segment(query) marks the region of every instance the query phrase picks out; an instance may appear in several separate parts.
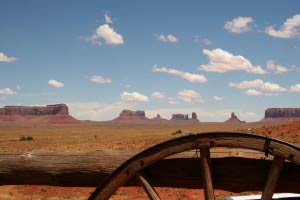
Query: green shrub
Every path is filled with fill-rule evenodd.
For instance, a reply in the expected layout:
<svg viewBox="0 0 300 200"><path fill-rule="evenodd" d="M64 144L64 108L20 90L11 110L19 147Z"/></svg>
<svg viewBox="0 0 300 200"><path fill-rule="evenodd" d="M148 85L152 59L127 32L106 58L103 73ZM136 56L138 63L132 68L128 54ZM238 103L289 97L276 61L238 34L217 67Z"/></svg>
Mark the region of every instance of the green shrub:
<svg viewBox="0 0 300 200"><path fill-rule="evenodd" d="M27 136L22 136L22 138L21 136L19 140L22 141L30 141L34 140L32 136L29 136L25 137Z"/></svg>

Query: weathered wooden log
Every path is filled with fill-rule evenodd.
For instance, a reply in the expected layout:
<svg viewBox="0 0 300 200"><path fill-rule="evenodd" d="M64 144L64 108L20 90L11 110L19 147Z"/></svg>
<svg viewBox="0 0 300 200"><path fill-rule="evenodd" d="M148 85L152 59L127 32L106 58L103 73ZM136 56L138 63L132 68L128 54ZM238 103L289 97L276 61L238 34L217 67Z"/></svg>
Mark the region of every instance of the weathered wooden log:
<svg viewBox="0 0 300 200"><path fill-rule="evenodd" d="M41 185L64 186L70 186L93 187L98 185L106 178L123 162L136 153L133 151L101 151L82 153L41 153L15 154L0 154L0 185ZM270 169L272 164L272 160L232 157L225 158L211 158L211 163L214 185L214 189L221 189L234 192L251 191L262 191ZM201 164L198 159L190 158L175 158L162 160L147 168L145 172L149 178L153 186L179 187L190 188L203 188L203 184L201 170ZM276 188L276 192L296 192L300 193L300 166L287 162L283 168ZM126 185L139 185L136 180L133 180Z"/></svg>

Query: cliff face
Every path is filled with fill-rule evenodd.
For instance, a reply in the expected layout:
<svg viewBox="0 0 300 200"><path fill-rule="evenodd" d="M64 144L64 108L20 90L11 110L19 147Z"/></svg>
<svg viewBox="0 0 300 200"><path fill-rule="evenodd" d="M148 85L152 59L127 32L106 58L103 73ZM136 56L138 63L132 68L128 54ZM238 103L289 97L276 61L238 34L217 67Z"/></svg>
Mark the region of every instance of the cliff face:
<svg viewBox="0 0 300 200"><path fill-rule="evenodd" d="M300 108L269 108L265 110L265 118L300 118Z"/></svg>
<svg viewBox="0 0 300 200"><path fill-rule="evenodd" d="M32 106L34 107L28 106L5 106L4 108L0 108L0 115L10 116L11 115L19 115L24 116L31 115L35 116L46 115L69 115L68 109L67 105L63 104L55 104L57 105L38 106Z"/></svg>

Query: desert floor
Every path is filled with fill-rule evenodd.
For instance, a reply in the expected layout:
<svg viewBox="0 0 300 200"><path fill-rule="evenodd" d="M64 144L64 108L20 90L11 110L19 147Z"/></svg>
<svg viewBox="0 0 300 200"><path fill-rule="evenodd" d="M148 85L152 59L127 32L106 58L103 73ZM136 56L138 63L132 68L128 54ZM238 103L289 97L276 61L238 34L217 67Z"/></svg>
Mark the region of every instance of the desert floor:
<svg viewBox="0 0 300 200"><path fill-rule="evenodd" d="M18 127L0 127L0 153L16 152L21 153L32 151L63 152L64 151L81 151L85 152L103 149L132 150L136 150L140 151L153 145L172 138L181 136L190 133L194 133L216 131L235 131L255 133L281 139L299 146L300 142L300 123L296 122L280 125L276 124L248 123L242 124L206 123L187 123L165 124L133 124L119 123L97 122L91 122L77 125L62 125ZM43 186L38 186L15 185L11 186L0 186L0 200L49 200L66 199L83 200L87 198L94 188L70 188ZM157 188L162 199L198 199L203 197L203 191L199 190L175 188ZM112 199L147 199L145 194L141 188L131 187L120 188ZM215 191L218 199L223 199L224 196L231 195L229 192L221 191ZM34 139L30 141L19 141L22 136L26 137L30 136ZM177 130L181 130L181 134L174 134Z"/></svg>

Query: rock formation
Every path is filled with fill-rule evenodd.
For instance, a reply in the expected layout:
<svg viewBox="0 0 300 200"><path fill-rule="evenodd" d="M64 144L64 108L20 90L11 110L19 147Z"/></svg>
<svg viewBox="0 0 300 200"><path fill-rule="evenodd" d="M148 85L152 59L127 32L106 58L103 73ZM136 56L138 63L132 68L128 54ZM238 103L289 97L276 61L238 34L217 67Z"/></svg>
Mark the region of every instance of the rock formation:
<svg viewBox="0 0 300 200"><path fill-rule="evenodd" d="M192 118L190 119L194 120L198 120L196 112L192 112Z"/></svg>
<svg viewBox="0 0 300 200"><path fill-rule="evenodd" d="M226 119L225 123L245 123L245 121L242 121L239 119L238 118L233 111L231 114L231 116L227 121Z"/></svg>
<svg viewBox="0 0 300 200"><path fill-rule="evenodd" d="M300 108L269 108L265 110L265 118L300 118Z"/></svg>
<svg viewBox="0 0 300 200"><path fill-rule="evenodd" d="M145 116L145 112L143 111L137 110L139 111L123 110L120 114L118 118L114 119L114 121L134 121L139 120L137 121L144 120L150 120Z"/></svg>
<svg viewBox="0 0 300 200"><path fill-rule="evenodd" d="M14 115L19 115L23 116L32 115L36 116L47 115L69 115L68 109L67 105L63 104L55 104L57 105L38 106L5 106L4 108L0 108L0 115L9 115L7 116Z"/></svg>
<svg viewBox="0 0 300 200"><path fill-rule="evenodd" d="M153 118L150 119L153 121L157 121L155 122L163 121L167 121L167 119L162 118L158 113L157 116Z"/></svg>
<svg viewBox="0 0 300 200"><path fill-rule="evenodd" d="M171 120L189 120L198 121L197 116L197 115L194 111L192 114L192 118L189 118L188 114L173 114Z"/></svg>
<svg viewBox="0 0 300 200"><path fill-rule="evenodd" d="M171 120L188 120L188 115L186 114L187 115L183 114L173 114Z"/></svg>
<svg viewBox="0 0 300 200"><path fill-rule="evenodd" d="M39 126L51 124L77 124L82 122L78 120L69 115L68 107L64 104L55 104L57 105L37 106L5 106L4 108L0 108L0 126Z"/></svg>

